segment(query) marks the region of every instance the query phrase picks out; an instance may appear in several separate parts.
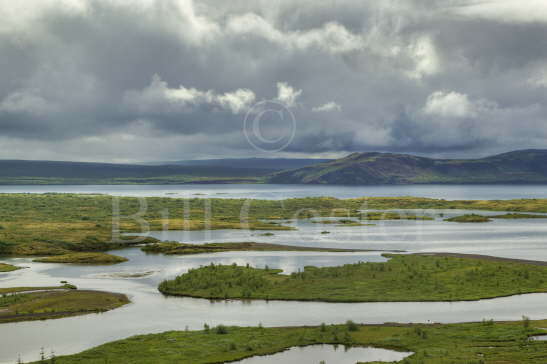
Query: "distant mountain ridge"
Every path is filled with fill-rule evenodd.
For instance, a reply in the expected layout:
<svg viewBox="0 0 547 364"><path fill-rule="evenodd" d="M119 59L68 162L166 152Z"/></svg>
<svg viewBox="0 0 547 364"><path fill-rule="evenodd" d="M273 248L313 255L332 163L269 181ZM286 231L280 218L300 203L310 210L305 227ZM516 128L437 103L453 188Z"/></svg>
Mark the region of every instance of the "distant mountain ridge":
<svg viewBox="0 0 547 364"><path fill-rule="evenodd" d="M489 183L505 183L512 184L535 183L547 183L547 150L530 149L510 152L479 159L436 159L405 154L372 152L360 153L354 153L342 158L327 162L301 168L274 173L266 180L270 183L283 184L329 184L352 185L407 184L442 183L472 184Z"/></svg>
<svg viewBox="0 0 547 364"><path fill-rule="evenodd" d="M547 150L531 149L510 152L478 159L437 159L405 154L372 152L354 153L343 158L332 160L319 159L253 158L180 161L180 165L174 164L150 165L52 161L0 160L0 184L173 184L196 183L250 183L305 184L371 185L394 184L490 184L494 183L521 184L547 184Z"/></svg>
<svg viewBox="0 0 547 364"><path fill-rule="evenodd" d="M160 162L154 163L148 163L148 165L169 165L192 166L214 166L236 168L252 168L278 170L282 170L299 168L319 163L322 163L332 161L332 159L292 158L225 158L222 159L185 160Z"/></svg>
<svg viewBox="0 0 547 364"><path fill-rule="evenodd" d="M277 170L264 168L243 168L199 165L195 166L161 165L155 166L149 165L56 161L8 160L0 160L0 184L135 184L146 183L151 184L194 183L238 183L245 182L256 183L259 179Z"/></svg>

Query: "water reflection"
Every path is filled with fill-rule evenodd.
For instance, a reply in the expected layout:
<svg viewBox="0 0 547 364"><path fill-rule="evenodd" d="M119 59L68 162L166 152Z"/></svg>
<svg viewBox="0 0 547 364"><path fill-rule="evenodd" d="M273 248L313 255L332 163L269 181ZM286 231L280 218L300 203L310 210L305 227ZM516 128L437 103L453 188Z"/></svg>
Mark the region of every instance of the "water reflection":
<svg viewBox="0 0 547 364"><path fill-rule="evenodd" d="M44 193L48 192L69 193L98 193L122 196L186 197L199 198L244 198L267 199L281 199L297 197L315 197L326 196L340 198L352 198L368 196L411 196L450 199L505 199L528 198L547 198L547 188L543 185L395 185L361 186L319 185L285 185L263 184L224 184L220 185L187 184L183 185L34 185L0 186L0 193Z"/></svg>
<svg viewBox="0 0 547 364"><path fill-rule="evenodd" d="M208 300L177 297L163 297L156 289L157 283L166 278L170 278L189 269L212 261L226 263L236 262L256 266L267 264L273 268L281 267L290 272L306 265L321 263L335 265L366 260L383 259L378 253L354 254L275 252L224 253L194 256L178 256L146 255L136 248L114 252L129 258L128 262L113 266L94 266L35 263L23 258L3 259L8 262L29 267L0 277L0 287L32 285L54 285L65 279L83 289L99 289L128 294L133 303L118 309L104 313L53 320L0 324L1 345L0 363L15 363L19 353L24 361L37 360L40 347L44 347L47 352L54 350L58 355L78 352L100 344L134 335L172 330L201 329L206 321L211 327L219 324L245 326L255 326L261 323L265 326L291 326L342 323L349 319L363 323L406 322L455 322L480 321L484 319L507 320L519 320L524 315L534 319L546 318L544 309L547 304L547 294L533 294L470 302L444 302L339 303L264 301L226 301L212 302ZM149 275L138 278L126 278L104 275L119 272L154 272Z"/></svg>
<svg viewBox="0 0 547 364"><path fill-rule="evenodd" d="M369 347L347 347L331 345L312 345L303 347L293 347L285 351L271 355L263 356L256 356L232 363L235 364L271 364L275 363L294 364L316 364L321 363L330 364L334 363L339 364L354 364L358 362L373 362L377 361L388 362L392 362L399 361L412 354L411 352L399 352L385 349Z"/></svg>

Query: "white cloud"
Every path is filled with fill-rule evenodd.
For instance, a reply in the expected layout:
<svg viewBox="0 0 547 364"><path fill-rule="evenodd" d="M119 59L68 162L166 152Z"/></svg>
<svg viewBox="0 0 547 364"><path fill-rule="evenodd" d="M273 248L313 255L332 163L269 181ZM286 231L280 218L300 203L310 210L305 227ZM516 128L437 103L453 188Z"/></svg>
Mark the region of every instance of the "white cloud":
<svg viewBox="0 0 547 364"><path fill-rule="evenodd" d="M507 22L529 23L542 22L547 22L547 2L544 0L528 0L524 1L506 0L484 0L478 1L474 0L470 1L468 0L462 5L452 8L451 11L459 15L470 17L497 20Z"/></svg>
<svg viewBox="0 0 547 364"><path fill-rule="evenodd" d="M460 118L473 117L475 114L474 107L469 100L467 95L452 91L451 92L437 91L429 95L423 110L424 113L429 115L445 117Z"/></svg>
<svg viewBox="0 0 547 364"><path fill-rule="evenodd" d="M217 96L217 99L220 105L230 108L234 114L247 110L250 105L255 101L255 95L253 91L246 89L238 89L236 91Z"/></svg>
<svg viewBox="0 0 547 364"><path fill-rule="evenodd" d="M29 113L37 115L48 113L54 110L54 106L49 104L43 97L32 91L17 91L6 96L0 103L0 111L12 113Z"/></svg>
<svg viewBox="0 0 547 364"><path fill-rule="evenodd" d="M333 101L331 101L322 105L315 107L312 108L312 111L317 112L324 112L337 111L341 111L341 106L337 103Z"/></svg>
<svg viewBox="0 0 547 364"><path fill-rule="evenodd" d="M277 99L284 104L289 107L294 106L296 100L302 93L302 89L296 89L289 85L285 82L278 82L277 85L278 90L278 94Z"/></svg>
<svg viewBox="0 0 547 364"><path fill-rule="evenodd" d="M228 110L235 114L246 111L255 100L255 96L254 92L248 89L240 89L222 94L217 93L211 90L204 91L193 88L187 88L181 85L179 88L169 88L167 82L161 80L157 74L152 77L150 85L141 90L131 90L126 93L124 99L124 106L129 109L136 110L140 112L157 112L161 113L184 112L193 106L208 105Z"/></svg>
<svg viewBox="0 0 547 364"><path fill-rule="evenodd" d="M419 79L423 77L437 73L440 68L440 60L432 40L429 36L420 36L408 45L407 51L414 64L414 69L407 72L409 77Z"/></svg>
<svg viewBox="0 0 547 364"><path fill-rule="evenodd" d="M543 67L545 68L539 70L535 70L534 74L529 78L528 77L527 83L532 86L540 88L544 88L543 87L547 88L547 67Z"/></svg>
<svg viewBox="0 0 547 364"><path fill-rule="evenodd" d="M335 22L328 22L321 26L303 31L289 31L285 32L278 29L264 18L254 13L247 13L247 14L231 17L227 23L226 30L229 35L241 37L242 36L256 36L261 37L286 48L304 50L311 48L319 49L331 53L344 53L364 48L364 41L361 35L352 33L346 29L343 25Z"/></svg>

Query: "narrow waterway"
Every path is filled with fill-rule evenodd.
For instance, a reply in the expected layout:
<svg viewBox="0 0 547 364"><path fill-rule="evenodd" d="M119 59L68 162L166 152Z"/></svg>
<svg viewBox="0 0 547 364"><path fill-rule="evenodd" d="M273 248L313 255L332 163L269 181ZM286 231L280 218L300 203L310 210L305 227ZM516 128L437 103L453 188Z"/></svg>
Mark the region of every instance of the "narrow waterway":
<svg viewBox="0 0 547 364"><path fill-rule="evenodd" d="M508 320L517 320L526 315L533 319L546 318L547 294L532 294L469 302L444 302L338 303L266 301L226 301L212 302L208 300L177 297L165 297L158 293L156 286L162 280L210 262L229 264L233 262L261 267L267 265L290 272L308 265L337 265L360 261L381 261L385 259L378 253L250 252L227 253L180 256L146 255L136 248L113 252L129 258L128 262L111 266L93 266L35 263L26 258L6 259L1 260L30 268L0 275L0 287L32 285L54 285L65 279L83 289L98 289L127 294L133 302L129 305L104 313L53 320L0 324L1 345L0 364L11 364L15 362L19 353L24 361L36 360L41 346L47 351L54 350L58 355L78 352L103 343L137 334L155 333L170 330L201 329L204 323L247 326L263 325L273 326L318 325L322 323L342 323L349 319L364 323L404 322L454 322L479 321L483 319Z"/></svg>

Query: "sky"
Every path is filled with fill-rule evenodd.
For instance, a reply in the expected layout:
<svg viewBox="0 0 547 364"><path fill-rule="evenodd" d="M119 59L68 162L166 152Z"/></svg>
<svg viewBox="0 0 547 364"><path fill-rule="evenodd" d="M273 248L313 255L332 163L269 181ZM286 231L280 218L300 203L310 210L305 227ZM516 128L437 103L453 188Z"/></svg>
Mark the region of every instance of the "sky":
<svg viewBox="0 0 547 364"><path fill-rule="evenodd" d="M236 157L340 157L352 152L381 151L408 153L438 157L477 157L516 149L547 148L547 2L543 0L436 0L328 0L252 0L138 0L0 0L0 158L127 162Z"/></svg>

